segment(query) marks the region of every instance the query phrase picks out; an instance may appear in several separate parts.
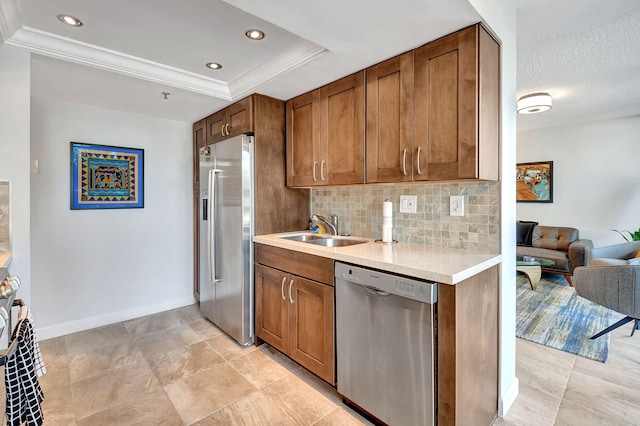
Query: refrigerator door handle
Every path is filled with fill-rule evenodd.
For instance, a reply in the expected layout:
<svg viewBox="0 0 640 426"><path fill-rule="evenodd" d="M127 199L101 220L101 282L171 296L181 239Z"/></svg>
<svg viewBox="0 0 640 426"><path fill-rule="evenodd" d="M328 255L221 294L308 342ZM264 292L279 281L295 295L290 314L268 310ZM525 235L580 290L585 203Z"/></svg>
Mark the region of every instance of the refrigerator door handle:
<svg viewBox="0 0 640 426"><path fill-rule="evenodd" d="M216 255L216 235L215 231L216 211L216 174L221 170L215 169L211 169L209 172L208 184L209 198L210 202L208 202L209 218L207 222L207 232L208 242L207 246L208 252L208 267L209 281L215 283L219 281L216 277L216 265L215 261Z"/></svg>

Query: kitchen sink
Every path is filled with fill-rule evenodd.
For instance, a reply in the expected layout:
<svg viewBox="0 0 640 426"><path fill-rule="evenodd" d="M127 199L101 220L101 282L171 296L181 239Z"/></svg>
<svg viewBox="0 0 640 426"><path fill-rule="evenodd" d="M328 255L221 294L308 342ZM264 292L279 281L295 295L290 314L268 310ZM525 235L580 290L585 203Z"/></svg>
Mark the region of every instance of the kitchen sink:
<svg viewBox="0 0 640 426"><path fill-rule="evenodd" d="M359 244L367 243L368 240L328 235L304 234L300 234L296 235L284 236L278 238L294 241L298 241L328 247L341 247Z"/></svg>
<svg viewBox="0 0 640 426"><path fill-rule="evenodd" d="M293 241L309 242L315 240L321 240L327 238L325 237L316 235L308 234L303 234L299 235L288 236L278 237L280 238Z"/></svg>
<svg viewBox="0 0 640 426"><path fill-rule="evenodd" d="M329 237L327 238L319 239L308 241L307 242L311 244L319 245L329 247L339 247L348 246L366 243L369 241L365 240L344 238L339 238Z"/></svg>

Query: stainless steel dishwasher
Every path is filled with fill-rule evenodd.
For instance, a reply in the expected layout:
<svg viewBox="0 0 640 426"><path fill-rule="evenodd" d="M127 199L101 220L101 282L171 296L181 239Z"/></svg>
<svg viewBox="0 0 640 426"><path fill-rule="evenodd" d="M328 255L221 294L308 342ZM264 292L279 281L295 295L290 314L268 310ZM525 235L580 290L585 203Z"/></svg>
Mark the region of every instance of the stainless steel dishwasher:
<svg viewBox="0 0 640 426"><path fill-rule="evenodd" d="M389 425L434 425L436 397L435 386L435 312L437 297L437 283L417 280L336 262L335 266L336 302L336 340L338 392L347 399Z"/></svg>

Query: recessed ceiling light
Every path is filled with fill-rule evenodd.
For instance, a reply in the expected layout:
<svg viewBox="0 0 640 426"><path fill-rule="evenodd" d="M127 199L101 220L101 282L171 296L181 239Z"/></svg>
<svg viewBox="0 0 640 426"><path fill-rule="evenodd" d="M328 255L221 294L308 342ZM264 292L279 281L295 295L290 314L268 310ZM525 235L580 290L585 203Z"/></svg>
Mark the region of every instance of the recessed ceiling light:
<svg viewBox="0 0 640 426"><path fill-rule="evenodd" d="M57 17L61 22L67 25L75 27L79 27L83 25L83 23L77 18L71 15L61 14L57 15Z"/></svg>
<svg viewBox="0 0 640 426"><path fill-rule="evenodd" d="M251 29L247 31L246 30L245 34L247 37L253 40L260 40L264 38L265 36L264 32L260 30L256 29Z"/></svg>
<svg viewBox="0 0 640 426"><path fill-rule="evenodd" d="M222 65L218 63L214 62L210 62L206 64L207 67L211 69L217 70L222 68Z"/></svg>

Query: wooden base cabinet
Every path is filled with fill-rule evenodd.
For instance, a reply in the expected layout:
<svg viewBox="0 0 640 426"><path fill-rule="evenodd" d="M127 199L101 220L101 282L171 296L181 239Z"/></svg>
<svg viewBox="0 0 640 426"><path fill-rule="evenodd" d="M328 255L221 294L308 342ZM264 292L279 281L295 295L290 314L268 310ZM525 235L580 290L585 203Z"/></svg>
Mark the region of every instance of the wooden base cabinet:
<svg viewBox="0 0 640 426"><path fill-rule="evenodd" d="M287 250L258 244L256 248L256 258L258 263L255 268L256 316L256 336L280 351L329 383L335 386L335 299L333 283L333 260ZM329 282L321 282L306 278L298 274L310 274L314 278ZM321 271L320 276L313 271ZM326 278L331 274L331 279Z"/></svg>

